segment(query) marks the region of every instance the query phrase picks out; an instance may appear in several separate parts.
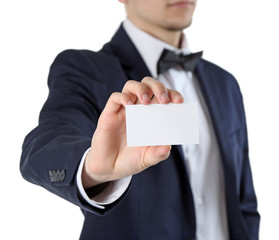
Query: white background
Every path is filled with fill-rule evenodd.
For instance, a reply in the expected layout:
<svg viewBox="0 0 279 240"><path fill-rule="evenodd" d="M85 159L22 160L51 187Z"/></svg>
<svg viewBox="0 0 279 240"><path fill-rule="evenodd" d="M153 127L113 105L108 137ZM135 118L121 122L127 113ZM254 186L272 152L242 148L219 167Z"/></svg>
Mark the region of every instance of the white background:
<svg viewBox="0 0 279 240"><path fill-rule="evenodd" d="M0 205L1 230L0 239L26 239L30 240L57 239L78 239L82 224L83 217L79 208L37 186L30 184L22 179L19 170L19 162L23 138L37 123L39 111L47 96L47 78L49 67L55 56L61 51L69 48L98 50L112 35L125 15L123 7L117 0L90 1L86 0L49 0L45 1L35 0L0 0L0 33L1 125L1 141L0 182L1 186ZM250 143L250 157L262 220L260 233L261 239L278 239L279 189L278 159L278 105L279 101L278 86L278 62L279 47L278 26L279 20L277 0L236 0L232 1L220 0L200 0L196 12L192 27L186 31L192 51L204 50L204 58L211 60L233 73L239 81L244 97L246 109Z"/></svg>

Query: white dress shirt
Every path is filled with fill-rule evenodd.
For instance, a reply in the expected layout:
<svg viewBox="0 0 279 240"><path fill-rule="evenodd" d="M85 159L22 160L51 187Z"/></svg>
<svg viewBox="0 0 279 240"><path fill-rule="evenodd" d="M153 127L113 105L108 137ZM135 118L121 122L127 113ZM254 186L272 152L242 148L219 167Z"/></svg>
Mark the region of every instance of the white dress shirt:
<svg viewBox="0 0 279 240"><path fill-rule="evenodd" d="M224 240L229 239L226 209L223 170L218 146L211 120L206 104L204 100L195 75L178 67L173 68L158 76L156 70L157 62L164 48L180 53L190 53L185 36L184 37L182 47L178 49L166 43L159 40L137 28L132 22L126 19L123 24L125 30L138 50L150 71L153 77L157 79L161 82L168 88L178 90L183 96L185 102L194 102L198 103L200 136L199 144L195 145L183 145L182 147L185 159L189 178L194 200L196 219L196 235L198 240ZM92 200L88 198L81 184L81 172L83 164L81 162L77 177L79 188L82 195L89 203L100 208L105 208L105 204L113 202L123 194L129 185L131 178L130 176L124 179L111 183L106 191Z"/></svg>

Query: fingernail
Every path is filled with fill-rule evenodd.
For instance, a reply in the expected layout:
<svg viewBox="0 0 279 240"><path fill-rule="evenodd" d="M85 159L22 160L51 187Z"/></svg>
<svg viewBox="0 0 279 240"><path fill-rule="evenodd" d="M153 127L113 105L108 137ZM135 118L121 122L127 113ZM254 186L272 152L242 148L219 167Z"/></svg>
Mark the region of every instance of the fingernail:
<svg viewBox="0 0 279 240"><path fill-rule="evenodd" d="M149 102L150 100L150 98L145 92L142 96L143 101L145 102Z"/></svg>
<svg viewBox="0 0 279 240"><path fill-rule="evenodd" d="M129 100L128 100L127 104L129 105L133 105L133 102Z"/></svg>
<svg viewBox="0 0 279 240"><path fill-rule="evenodd" d="M184 100L184 97L182 95L178 94L177 95L176 94L174 98L177 100Z"/></svg>
<svg viewBox="0 0 279 240"><path fill-rule="evenodd" d="M161 100L164 102L168 102L169 101L169 97L167 93L165 92L164 91L161 95Z"/></svg>

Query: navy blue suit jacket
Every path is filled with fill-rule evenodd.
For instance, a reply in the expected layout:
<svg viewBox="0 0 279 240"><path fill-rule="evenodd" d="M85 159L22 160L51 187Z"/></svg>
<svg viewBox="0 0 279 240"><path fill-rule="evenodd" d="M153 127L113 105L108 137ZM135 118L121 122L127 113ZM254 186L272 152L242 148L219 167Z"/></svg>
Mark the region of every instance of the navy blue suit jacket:
<svg viewBox="0 0 279 240"><path fill-rule="evenodd" d="M81 198L77 188L76 179L76 173L82 154L91 146L91 139L97 124L98 118L112 92L120 91L127 80L132 79L139 81L150 73L135 47L121 26L111 41L98 52L94 52L86 50L67 50L58 55L51 67L48 80L49 94L40 114L39 125L25 138L21 160L21 171L24 178L79 206L83 211L85 218L84 226L81 235L81 239L156 239L160 240L167 239L195 239L195 216L193 200L181 146L173 146L169 159L134 176L128 189L122 197L114 203L107 206L105 210L96 209L88 204ZM220 149L225 179L227 214L228 218L230 239L235 240L258 239L259 217L248 155L247 131L242 98L237 82L232 75L215 65L204 60L200 60L197 65L195 73L210 112ZM50 174L63 171L62 177L55 182Z"/></svg>

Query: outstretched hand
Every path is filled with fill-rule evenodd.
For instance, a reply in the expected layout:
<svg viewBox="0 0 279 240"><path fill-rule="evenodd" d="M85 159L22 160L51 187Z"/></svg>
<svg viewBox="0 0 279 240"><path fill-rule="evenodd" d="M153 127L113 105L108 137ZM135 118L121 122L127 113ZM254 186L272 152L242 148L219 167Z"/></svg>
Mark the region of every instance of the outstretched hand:
<svg viewBox="0 0 279 240"><path fill-rule="evenodd" d="M136 174L155 164L167 159L170 153L171 146L156 146L134 147L127 147L126 138L126 127L125 106L135 104L144 104L144 105L157 103L161 104L174 103L183 103L183 98L180 93L174 90L166 89L162 83L150 77L146 77L140 82L131 80L126 83L121 93L117 92L111 95L99 119L97 127L92 139L91 148L86 157L82 175L82 179L84 188L88 188L104 182L116 180L127 176Z"/></svg>

